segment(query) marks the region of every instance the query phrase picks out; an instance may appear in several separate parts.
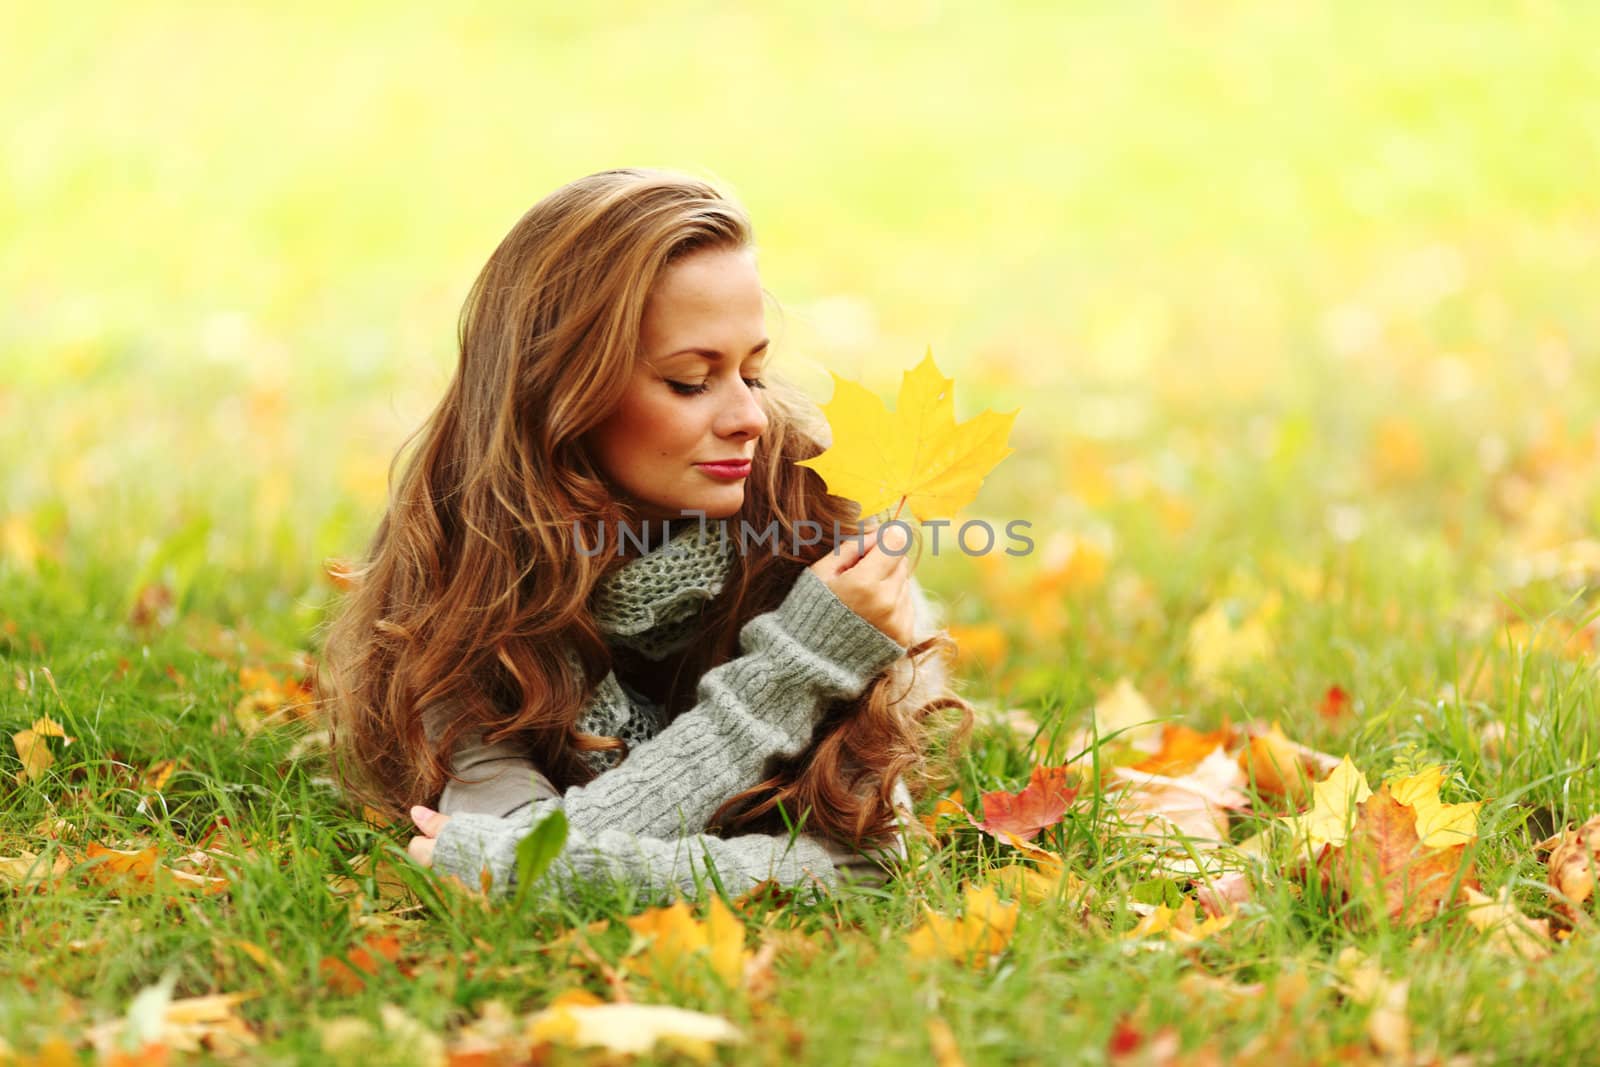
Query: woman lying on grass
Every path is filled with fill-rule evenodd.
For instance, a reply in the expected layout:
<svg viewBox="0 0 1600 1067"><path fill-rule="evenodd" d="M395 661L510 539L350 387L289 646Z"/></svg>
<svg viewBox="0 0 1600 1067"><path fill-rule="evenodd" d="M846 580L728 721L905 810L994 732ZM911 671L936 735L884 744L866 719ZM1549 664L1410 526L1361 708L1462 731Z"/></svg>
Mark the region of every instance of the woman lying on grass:
<svg viewBox="0 0 1600 1067"><path fill-rule="evenodd" d="M910 545L861 530L858 506L827 494L818 474L795 463L823 451L826 425L811 402L780 382L762 383L769 348L750 225L740 206L705 183L670 172L617 169L561 187L520 219L481 271L462 313L458 369L398 480L348 599L327 634L318 687L332 708L341 779L366 801L413 818L412 857L466 883L503 892L514 882L516 844L553 811L563 811L570 831L543 884L619 878L655 895L699 888L710 870L728 893L771 879L789 886L834 886L842 874L879 875L881 860L904 852L911 788L927 785L936 741L964 738L971 708L949 690L943 654L951 644L911 574Z"/></svg>

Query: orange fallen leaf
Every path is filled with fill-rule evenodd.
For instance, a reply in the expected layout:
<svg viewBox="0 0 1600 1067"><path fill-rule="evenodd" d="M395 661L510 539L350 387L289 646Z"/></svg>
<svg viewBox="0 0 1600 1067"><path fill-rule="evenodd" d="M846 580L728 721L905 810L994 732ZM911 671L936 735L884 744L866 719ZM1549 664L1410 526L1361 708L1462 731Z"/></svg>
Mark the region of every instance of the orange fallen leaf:
<svg viewBox="0 0 1600 1067"><path fill-rule="evenodd" d="M401 948L398 940L394 935L371 934L347 953L347 961L331 955L320 961L319 970L329 988L342 995L355 995L365 987L365 977L378 974L383 961L398 965L401 955Z"/></svg>
<svg viewBox="0 0 1600 1067"><path fill-rule="evenodd" d="M1130 766L1132 770L1153 774L1172 776L1188 772L1219 747L1228 748L1235 733L1227 724L1216 730L1203 733L1180 723L1169 723L1162 727L1161 747L1156 753Z"/></svg>
<svg viewBox="0 0 1600 1067"><path fill-rule="evenodd" d="M121 888L131 887L148 890L154 886L156 869L160 851L155 847L130 850L112 849L91 841L85 849L85 858L95 862L90 869L90 879L100 884Z"/></svg>
<svg viewBox="0 0 1600 1067"><path fill-rule="evenodd" d="M940 832L946 820L959 818L971 822L972 818L963 805L961 790L957 789L947 796L939 799L936 803L933 811L921 817L921 822L932 833Z"/></svg>

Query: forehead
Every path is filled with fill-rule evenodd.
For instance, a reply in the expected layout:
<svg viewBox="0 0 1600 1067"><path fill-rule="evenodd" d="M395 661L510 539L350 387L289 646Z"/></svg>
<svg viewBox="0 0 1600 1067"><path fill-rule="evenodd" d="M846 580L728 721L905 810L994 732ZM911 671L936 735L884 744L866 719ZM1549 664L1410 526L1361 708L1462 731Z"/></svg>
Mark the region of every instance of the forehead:
<svg viewBox="0 0 1600 1067"><path fill-rule="evenodd" d="M764 336L764 301L753 252L748 249L717 249L692 253L671 264L657 281L647 300L641 333L647 347L659 351L659 346L720 348L727 346L745 352Z"/></svg>

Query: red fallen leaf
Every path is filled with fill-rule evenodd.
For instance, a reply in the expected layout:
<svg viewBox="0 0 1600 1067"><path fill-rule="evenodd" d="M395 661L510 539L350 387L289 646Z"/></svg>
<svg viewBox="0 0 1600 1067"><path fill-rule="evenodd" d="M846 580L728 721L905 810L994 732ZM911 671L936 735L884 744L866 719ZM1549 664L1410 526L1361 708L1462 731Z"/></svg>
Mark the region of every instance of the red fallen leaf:
<svg viewBox="0 0 1600 1067"><path fill-rule="evenodd" d="M346 995L354 995L364 989L365 981L363 975L376 975L383 959L398 966L401 951L398 939L392 935L371 934L359 945L351 949L347 955L348 962L335 956L327 956L319 963L319 969L329 987L336 992Z"/></svg>
<svg viewBox="0 0 1600 1067"><path fill-rule="evenodd" d="M1333 685L1327 690L1319 707L1319 713L1324 720L1337 721L1350 712L1351 708L1351 698L1348 692L1338 685Z"/></svg>
<svg viewBox="0 0 1600 1067"><path fill-rule="evenodd" d="M1126 1017L1116 1023L1108 1044L1108 1054L1113 1057L1125 1056L1138 1050L1144 1043L1144 1036L1141 1030Z"/></svg>
<svg viewBox="0 0 1600 1067"><path fill-rule="evenodd" d="M1034 767L1027 787L1015 794L999 791L983 793L981 799L984 821L973 820L974 826L1007 843L1032 840L1044 829L1060 822L1078 790L1066 783L1070 770L1068 766Z"/></svg>
<svg viewBox="0 0 1600 1067"><path fill-rule="evenodd" d="M1425 846L1416 831L1417 810L1394 799L1387 784L1357 806L1357 814L1346 845L1327 849L1320 862L1331 887L1349 897L1376 900L1391 921L1411 926L1435 915L1449 895L1458 871L1465 885L1477 886L1470 864L1463 868L1466 842L1443 848Z"/></svg>

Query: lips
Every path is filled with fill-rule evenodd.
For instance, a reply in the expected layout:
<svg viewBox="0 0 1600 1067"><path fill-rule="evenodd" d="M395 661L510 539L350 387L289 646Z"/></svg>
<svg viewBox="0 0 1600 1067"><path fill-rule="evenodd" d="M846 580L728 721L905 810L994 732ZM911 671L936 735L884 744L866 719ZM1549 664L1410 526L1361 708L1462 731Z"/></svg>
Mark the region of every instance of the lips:
<svg viewBox="0 0 1600 1067"><path fill-rule="evenodd" d="M725 477L736 477L745 476L750 473L751 465L751 460L737 460L712 463L701 463L696 465L706 472Z"/></svg>

